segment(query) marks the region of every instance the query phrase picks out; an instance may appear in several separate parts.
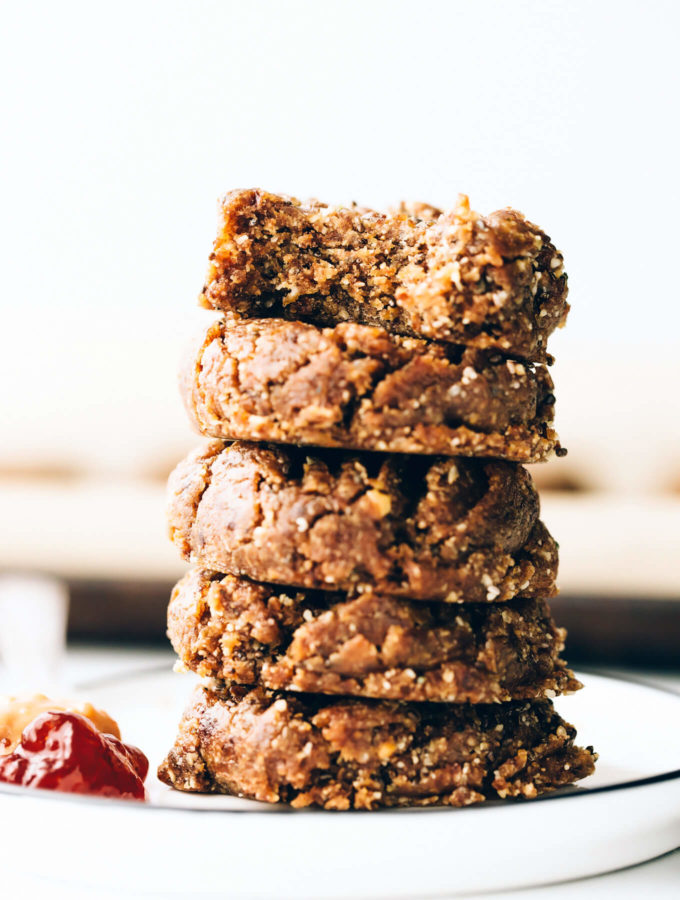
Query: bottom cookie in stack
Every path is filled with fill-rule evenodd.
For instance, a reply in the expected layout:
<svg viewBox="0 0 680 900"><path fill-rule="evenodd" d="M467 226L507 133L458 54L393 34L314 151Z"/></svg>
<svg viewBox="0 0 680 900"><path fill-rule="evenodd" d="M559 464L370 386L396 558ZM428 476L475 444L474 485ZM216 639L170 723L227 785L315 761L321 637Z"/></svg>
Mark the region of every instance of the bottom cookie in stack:
<svg viewBox="0 0 680 900"><path fill-rule="evenodd" d="M585 777L594 770L595 753L574 745L575 729L558 715L549 700L472 706L286 694L255 687L221 685L219 690L199 686L181 722L177 741L158 771L160 779L179 790L226 793L268 802L286 802L295 807L314 805L327 809L370 809L393 806L468 805L495 798L533 797Z"/></svg>

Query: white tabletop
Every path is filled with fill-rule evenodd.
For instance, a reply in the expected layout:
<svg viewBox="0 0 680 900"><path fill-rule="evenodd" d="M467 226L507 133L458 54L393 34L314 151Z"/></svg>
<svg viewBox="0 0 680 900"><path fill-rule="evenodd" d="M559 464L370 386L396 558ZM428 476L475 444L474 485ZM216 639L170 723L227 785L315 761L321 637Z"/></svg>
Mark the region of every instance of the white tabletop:
<svg viewBox="0 0 680 900"><path fill-rule="evenodd" d="M524 890L482 895L488 900L560 900L573 897L594 898L638 898L647 894L657 898L677 898L680 894L680 848L674 852L656 860L628 869L594 878ZM157 649L131 649L78 647L69 650L66 661L65 683L76 684L158 665L167 660L170 666L173 658L169 650ZM15 872L3 871L3 895L20 899L38 896L49 896L51 900L79 900L86 897L91 900L93 892L38 880L26 872ZM665 674L620 670L616 674L642 679L659 686L680 691L680 673ZM105 880L97 894L97 898L119 897L106 890Z"/></svg>

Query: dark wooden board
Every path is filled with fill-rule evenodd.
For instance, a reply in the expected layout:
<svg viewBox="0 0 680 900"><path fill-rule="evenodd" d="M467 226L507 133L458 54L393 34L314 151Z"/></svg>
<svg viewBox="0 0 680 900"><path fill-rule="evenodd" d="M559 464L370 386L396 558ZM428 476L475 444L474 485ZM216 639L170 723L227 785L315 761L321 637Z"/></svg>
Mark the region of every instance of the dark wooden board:
<svg viewBox="0 0 680 900"><path fill-rule="evenodd" d="M588 663L649 666L678 666L680 662L680 601L598 596L572 596L562 595L551 603L557 622L569 630L567 657L573 664ZM172 582L148 581L74 579L69 582L70 595L69 640L159 644L165 642L165 612L172 586Z"/></svg>

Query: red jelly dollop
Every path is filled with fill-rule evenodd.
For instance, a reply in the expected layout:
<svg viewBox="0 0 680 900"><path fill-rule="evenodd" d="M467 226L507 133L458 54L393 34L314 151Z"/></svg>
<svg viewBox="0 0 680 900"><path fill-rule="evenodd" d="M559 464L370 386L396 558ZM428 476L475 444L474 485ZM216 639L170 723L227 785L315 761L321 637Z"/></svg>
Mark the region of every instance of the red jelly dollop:
<svg viewBox="0 0 680 900"><path fill-rule="evenodd" d="M12 753L0 757L0 780L11 784L100 796L143 800L145 796L144 782L149 766L147 758L137 747L126 744L112 735L101 733L89 719L77 713L54 711L41 714L24 729L20 742Z"/></svg>

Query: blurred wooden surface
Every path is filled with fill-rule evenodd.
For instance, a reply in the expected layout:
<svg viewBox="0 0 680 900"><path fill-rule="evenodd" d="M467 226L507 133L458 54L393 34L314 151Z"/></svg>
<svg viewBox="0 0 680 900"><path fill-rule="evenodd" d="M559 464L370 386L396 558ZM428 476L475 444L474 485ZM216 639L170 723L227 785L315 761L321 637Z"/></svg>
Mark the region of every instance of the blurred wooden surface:
<svg viewBox="0 0 680 900"><path fill-rule="evenodd" d="M165 486L161 481L106 479L97 478L70 481L0 480L0 569L40 570L63 578L113 581L176 580L186 567L167 537L165 522ZM680 494L630 493L546 490L541 492L542 517L560 545L559 585L566 595L674 599L680 598ZM541 466L533 466L533 473L540 472Z"/></svg>
<svg viewBox="0 0 680 900"><path fill-rule="evenodd" d="M165 610L172 585L187 567L167 538L164 521L165 489L163 480L65 477L48 473L42 480L18 475L0 479L0 570L42 571L67 581L71 592L70 635L79 640L162 643L165 639ZM553 604L557 621L569 628L569 660L610 664L677 665L680 658L680 493L591 491L569 481L561 486L546 479L550 467L533 466L532 472L541 485L542 517L560 543L560 596Z"/></svg>
<svg viewBox="0 0 680 900"><path fill-rule="evenodd" d="M644 599L596 596L588 597L561 595L552 602L553 612L558 623L568 629L567 659L574 663L598 663L610 665L671 666L680 664L680 600ZM173 581L73 579L69 583L71 602L69 621L69 637L74 640L111 642L160 644L165 642L165 613Z"/></svg>

